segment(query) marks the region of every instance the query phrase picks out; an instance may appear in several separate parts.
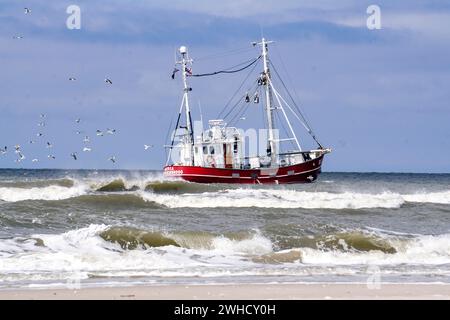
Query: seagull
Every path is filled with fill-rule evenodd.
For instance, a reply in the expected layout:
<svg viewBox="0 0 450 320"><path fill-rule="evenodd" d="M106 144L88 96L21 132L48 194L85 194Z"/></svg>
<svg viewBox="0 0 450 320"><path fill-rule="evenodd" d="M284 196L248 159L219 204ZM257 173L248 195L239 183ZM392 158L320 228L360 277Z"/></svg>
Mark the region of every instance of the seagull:
<svg viewBox="0 0 450 320"><path fill-rule="evenodd" d="M25 159L26 157L20 152L18 152L18 153L20 160L21 161Z"/></svg>
<svg viewBox="0 0 450 320"><path fill-rule="evenodd" d="M40 114L40 118L45 118L47 116L44 114Z"/></svg>
<svg viewBox="0 0 450 320"><path fill-rule="evenodd" d="M100 130L96 130L96 135L99 136L103 136L103 132Z"/></svg>
<svg viewBox="0 0 450 320"><path fill-rule="evenodd" d="M4 149L0 149L0 153L2 154L6 154L7 152L7 146L5 146Z"/></svg>
<svg viewBox="0 0 450 320"><path fill-rule="evenodd" d="M13 39L23 39L23 36L15 35L17 36L13 36Z"/></svg>
<svg viewBox="0 0 450 320"><path fill-rule="evenodd" d="M30 144L34 144L36 142L34 140L30 140L29 142Z"/></svg>
<svg viewBox="0 0 450 320"><path fill-rule="evenodd" d="M90 141L90 140L89 136L85 136L83 140L84 143L89 143Z"/></svg>
<svg viewBox="0 0 450 320"><path fill-rule="evenodd" d="M70 154L71 156L71 158L72 156L74 160L77 160L77 154L78 153L74 152Z"/></svg>
<svg viewBox="0 0 450 320"><path fill-rule="evenodd" d="M77 136L78 135L82 133L81 131L76 131Z"/></svg>
<svg viewBox="0 0 450 320"><path fill-rule="evenodd" d="M72 81L76 81L76 78L74 77L69 77L69 79L67 80Z"/></svg>
<svg viewBox="0 0 450 320"><path fill-rule="evenodd" d="M75 121L77 122L75 123L80 123L81 119L79 118L78 117Z"/></svg>
<svg viewBox="0 0 450 320"><path fill-rule="evenodd" d="M14 146L15 150L15 153L20 153L20 145L16 145Z"/></svg>
<svg viewBox="0 0 450 320"><path fill-rule="evenodd" d="M106 77L104 81L109 84L111 85L112 83L113 82L109 79L107 78Z"/></svg>
<svg viewBox="0 0 450 320"><path fill-rule="evenodd" d="M36 162L40 161L36 158L35 158L30 161L34 162Z"/></svg>
<svg viewBox="0 0 450 320"><path fill-rule="evenodd" d="M114 163L116 162L116 160L115 156L111 156L108 160L109 160Z"/></svg>
<svg viewBox="0 0 450 320"><path fill-rule="evenodd" d="M49 142L47 142L47 146L45 147L49 148L52 148L54 146Z"/></svg>
<svg viewBox="0 0 450 320"><path fill-rule="evenodd" d="M24 9L24 13L27 14L31 13L31 9L30 9L26 7Z"/></svg>
<svg viewBox="0 0 450 320"><path fill-rule="evenodd" d="M241 117L240 120L246 120L246 117Z"/></svg>
<svg viewBox="0 0 450 320"><path fill-rule="evenodd" d="M38 126L43 127L45 127L46 123L45 125L45 122L41 121L43 122L39 122L38 125Z"/></svg>
<svg viewBox="0 0 450 320"><path fill-rule="evenodd" d="M42 133L38 133L37 132L36 136L40 137L44 135Z"/></svg>
<svg viewBox="0 0 450 320"><path fill-rule="evenodd" d="M83 152L90 152L92 149L88 147L84 147L83 150Z"/></svg>
<svg viewBox="0 0 450 320"><path fill-rule="evenodd" d="M55 159L55 156L53 155L48 155L48 158L51 159Z"/></svg>
<svg viewBox="0 0 450 320"><path fill-rule="evenodd" d="M148 145L144 144L144 150L146 150L154 146L152 145Z"/></svg>
<svg viewBox="0 0 450 320"><path fill-rule="evenodd" d="M115 129L111 129L107 128L107 133L112 135L113 134L117 131Z"/></svg>

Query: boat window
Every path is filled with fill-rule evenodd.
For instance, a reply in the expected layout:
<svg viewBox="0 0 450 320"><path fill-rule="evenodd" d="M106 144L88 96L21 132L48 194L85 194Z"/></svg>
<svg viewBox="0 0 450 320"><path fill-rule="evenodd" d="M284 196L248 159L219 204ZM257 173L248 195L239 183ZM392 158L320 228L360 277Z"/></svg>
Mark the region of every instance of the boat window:
<svg viewBox="0 0 450 320"><path fill-rule="evenodd" d="M204 155L208 154L207 146L203 146L203 153Z"/></svg>
<svg viewBox="0 0 450 320"><path fill-rule="evenodd" d="M235 154L238 153L238 144L237 139L235 136L235 140L233 148Z"/></svg>
<svg viewBox="0 0 450 320"><path fill-rule="evenodd" d="M210 146L210 154L213 154L211 155L215 154L215 151L214 146Z"/></svg>
<svg viewBox="0 0 450 320"><path fill-rule="evenodd" d="M198 147L195 147L195 152L197 155L198 151Z"/></svg>

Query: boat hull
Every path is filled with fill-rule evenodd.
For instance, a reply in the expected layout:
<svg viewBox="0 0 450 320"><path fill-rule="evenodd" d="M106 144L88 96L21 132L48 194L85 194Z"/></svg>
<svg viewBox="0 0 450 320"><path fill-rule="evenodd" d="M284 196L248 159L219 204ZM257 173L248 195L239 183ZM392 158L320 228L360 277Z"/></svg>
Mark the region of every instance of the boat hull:
<svg viewBox="0 0 450 320"><path fill-rule="evenodd" d="M246 169L234 169L206 167L175 165L164 167L164 175L167 177L178 177L190 182L203 183L225 183L248 184L281 184L304 183L309 183L315 181L320 173L324 155L322 155L314 159L298 164L276 168Z"/></svg>

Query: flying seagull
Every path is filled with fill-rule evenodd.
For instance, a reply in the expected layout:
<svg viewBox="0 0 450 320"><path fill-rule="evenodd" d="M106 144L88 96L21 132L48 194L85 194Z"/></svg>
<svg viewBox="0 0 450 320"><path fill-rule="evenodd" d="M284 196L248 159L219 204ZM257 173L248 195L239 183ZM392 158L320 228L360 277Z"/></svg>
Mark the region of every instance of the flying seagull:
<svg viewBox="0 0 450 320"><path fill-rule="evenodd" d="M20 161L24 160L26 157L20 152L18 152L18 155L20 159Z"/></svg>
<svg viewBox="0 0 450 320"><path fill-rule="evenodd" d="M144 144L144 150L146 150L154 146L152 145L148 145Z"/></svg>
<svg viewBox="0 0 450 320"><path fill-rule="evenodd" d="M29 142L30 144L34 144L36 142L34 140L30 140Z"/></svg>
<svg viewBox="0 0 450 320"><path fill-rule="evenodd" d="M38 133L37 132L36 136L40 137L44 135L42 133Z"/></svg>
<svg viewBox="0 0 450 320"><path fill-rule="evenodd" d="M31 9L30 9L26 7L24 9L24 13L27 14L31 13Z"/></svg>
<svg viewBox="0 0 450 320"><path fill-rule="evenodd" d="M74 152L70 154L73 159L76 160L77 160L77 154L78 153Z"/></svg>
<svg viewBox="0 0 450 320"><path fill-rule="evenodd" d="M77 79L74 77L69 77L68 81L69 80L70 81L74 81Z"/></svg>
<svg viewBox="0 0 450 320"><path fill-rule="evenodd" d="M30 161L34 162L36 162L40 161L36 158L35 158Z"/></svg>
<svg viewBox="0 0 450 320"><path fill-rule="evenodd" d="M99 136L103 136L103 132L100 130L96 130L96 135Z"/></svg>
<svg viewBox="0 0 450 320"><path fill-rule="evenodd" d="M112 135L113 134L117 131L115 129L111 129L107 128L107 133Z"/></svg>
<svg viewBox="0 0 450 320"><path fill-rule="evenodd" d="M16 145L14 146L15 150L15 153L20 153L20 147L21 149L20 145Z"/></svg>
<svg viewBox="0 0 450 320"><path fill-rule="evenodd" d="M89 136L85 136L83 140L84 143L89 143L90 141L90 140Z"/></svg>
<svg viewBox="0 0 450 320"><path fill-rule="evenodd" d="M39 122L38 125L38 126L43 127L45 127L46 123L45 125L45 122L41 121L43 122Z"/></svg>
<svg viewBox="0 0 450 320"><path fill-rule="evenodd" d="M2 154L6 154L7 152L7 146L5 146L4 149L0 149L0 153Z"/></svg>
<svg viewBox="0 0 450 320"><path fill-rule="evenodd" d="M116 160L115 156L111 156L108 160L109 160L114 163L116 162Z"/></svg>
<svg viewBox="0 0 450 320"><path fill-rule="evenodd" d="M105 80L104 81L109 84L110 84L111 86L112 82L109 78L105 78Z"/></svg>
<svg viewBox="0 0 450 320"><path fill-rule="evenodd" d="M47 146L45 147L49 148L52 148L54 146L49 142L47 142Z"/></svg>
<svg viewBox="0 0 450 320"><path fill-rule="evenodd" d="M88 147L84 147L83 150L83 152L90 152L92 149Z"/></svg>
<svg viewBox="0 0 450 320"><path fill-rule="evenodd" d="M47 116L44 114L40 114L41 119L42 118L45 118Z"/></svg>
<svg viewBox="0 0 450 320"><path fill-rule="evenodd" d="M14 38L12 39L23 39L23 36L17 35L12 37Z"/></svg>
<svg viewBox="0 0 450 320"><path fill-rule="evenodd" d="M79 118L78 117L75 121L77 122L75 123L80 123L81 119Z"/></svg>
<svg viewBox="0 0 450 320"><path fill-rule="evenodd" d="M55 159L55 156L53 155L48 155L48 158L51 159Z"/></svg>

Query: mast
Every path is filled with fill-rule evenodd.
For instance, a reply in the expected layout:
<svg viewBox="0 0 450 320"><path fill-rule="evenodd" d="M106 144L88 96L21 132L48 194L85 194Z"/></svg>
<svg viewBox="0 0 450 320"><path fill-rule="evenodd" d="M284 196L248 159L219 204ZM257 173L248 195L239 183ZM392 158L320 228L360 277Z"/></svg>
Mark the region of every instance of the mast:
<svg viewBox="0 0 450 320"><path fill-rule="evenodd" d="M184 104L186 123L186 128L188 132L187 137L187 142L192 146L189 153L190 159L191 164L194 165L194 160L192 151L194 142L192 120L190 111L189 100L189 92L192 91L192 88L188 86L187 77L191 72L189 68L188 69L188 64L192 64L192 59L189 58L186 46L182 46L178 49L181 55L181 60L176 63L181 65L182 78L183 82L183 92L184 92L182 100L182 108Z"/></svg>
<svg viewBox="0 0 450 320"><path fill-rule="evenodd" d="M275 165L277 160L277 146L276 142L274 135L274 125L273 114L272 99L271 82L270 71L268 65L268 44L274 41L267 41L263 37L262 40L259 44L262 48L263 67L264 69L262 75L262 84L264 85L265 91L266 110L268 130L268 142L267 155L270 156L272 165Z"/></svg>

